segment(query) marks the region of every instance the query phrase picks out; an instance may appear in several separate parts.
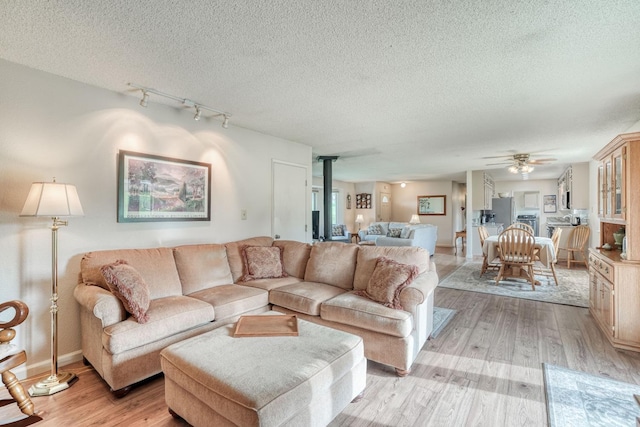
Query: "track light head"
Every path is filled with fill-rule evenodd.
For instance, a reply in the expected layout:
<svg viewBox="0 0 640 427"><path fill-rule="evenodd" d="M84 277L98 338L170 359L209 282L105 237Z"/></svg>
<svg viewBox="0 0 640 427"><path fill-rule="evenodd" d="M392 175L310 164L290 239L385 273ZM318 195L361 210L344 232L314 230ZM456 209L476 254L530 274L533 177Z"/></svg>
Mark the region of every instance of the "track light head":
<svg viewBox="0 0 640 427"><path fill-rule="evenodd" d="M194 117L194 120L199 121L201 117L201 111L199 106L197 105L195 106L196 112L196 113Z"/></svg>
<svg viewBox="0 0 640 427"><path fill-rule="evenodd" d="M406 187L406 183L405 182L401 182L400 186L401 188L405 188Z"/></svg>
<svg viewBox="0 0 640 427"><path fill-rule="evenodd" d="M147 107L148 103L148 92L145 90L143 90L143 96L140 102L140 106L145 107Z"/></svg>
<svg viewBox="0 0 640 427"><path fill-rule="evenodd" d="M228 128L228 117L225 113L223 116L224 116L223 123L222 122L222 127L226 129Z"/></svg>

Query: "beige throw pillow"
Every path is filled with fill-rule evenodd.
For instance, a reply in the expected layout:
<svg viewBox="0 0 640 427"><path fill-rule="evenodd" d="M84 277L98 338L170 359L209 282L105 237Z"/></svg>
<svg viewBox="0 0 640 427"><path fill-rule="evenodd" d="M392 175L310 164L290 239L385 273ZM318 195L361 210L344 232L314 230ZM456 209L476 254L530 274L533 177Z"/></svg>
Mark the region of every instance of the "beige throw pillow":
<svg viewBox="0 0 640 427"><path fill-rule="evenodd" d="M282 248L277 246L272 246L268 247L262 246L243 246L242 251L244 266L244 274L239 281L249 281L257 279L272 278L279 278L288 276L283 267L283 261Z"/></svg>
<svg viewBox="0 0 640 427"><path fill-rule="evenodd" d="M399 263L391 259L384 257L379 257L376 262L376 266L373 272L365 290L355 292L357 295L364 296L385 306L396 309L403 309L399 296L401 291L413 281L418 274L418 267L414 265L410 265Z"/></svg>
<svg viewBox="0 0 640 427"><path fill-rule="evenodd" d="M149 319L147 311L150 304L150 292L148 286L140 274L124 260L118 260L116 262L102 266L100 270L110 290L123 304L126 311L131 314L138 323L146 323Z"/></svg>

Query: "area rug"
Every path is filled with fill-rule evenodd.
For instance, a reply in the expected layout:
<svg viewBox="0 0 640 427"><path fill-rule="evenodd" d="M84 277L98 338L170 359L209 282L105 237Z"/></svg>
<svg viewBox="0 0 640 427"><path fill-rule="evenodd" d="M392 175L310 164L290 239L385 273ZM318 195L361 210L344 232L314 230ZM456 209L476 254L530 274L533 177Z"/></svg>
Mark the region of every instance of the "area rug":
<svg viewBox="0 0 640 427"><path fill-rule="evenodd" d="M556 287L553 277L541 276L535 276L542 283L536 286L535 292L531 288L531 284L523 279L508 279L496 284L495 279L497 275L497 271L488 271L480 278L481 262L470 262L463 265L441 281L438 286L448 288L520 298L539 301L583 307L589 307L589 279L587 270L573 270L556 268L559 285Z"/></svg>
<svg viewBox="0 0 640 427"><path fill-rule="evenodd" d="M456 312L456 310L445 308L438 307L434 307L433 320L433 330L430 336L430 339L436 338L438 335L452 319Z"/></svg>
<svg viewBox="0 0 640 427"><path fill-rule="evenodd" d="M636 426L636 417L640 416L640 408L633 394L640 394L640 385L627 384L604 377L592 375L556 366L543 363L543 370L549 425L553 427L591 427Z"/></svg>

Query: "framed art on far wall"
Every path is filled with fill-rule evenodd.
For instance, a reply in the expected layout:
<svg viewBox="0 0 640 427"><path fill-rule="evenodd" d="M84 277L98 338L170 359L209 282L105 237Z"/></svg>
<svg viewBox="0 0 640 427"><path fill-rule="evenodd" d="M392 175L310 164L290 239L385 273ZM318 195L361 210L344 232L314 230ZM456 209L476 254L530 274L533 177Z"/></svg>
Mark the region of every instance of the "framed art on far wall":
<svg viewBox="0 0 640 427"><path fill-rule="evenodd" d="M418 196L417 199L418 215L446 215L446 195L436 195L434 196Z"/></svg>
<svg viewBox="0 0 640 427"><path fill-rule="evenodd" d="M118 158L118 222L192 221L210 221L210 196L211 164L138 153L120 150Z"/></svg>
<svg viewBox="0 0 640 427"><path fill-rule="evenodd" d="M544 195L543 198L543 213L553 213L557 212L556 195Z"/></svg>

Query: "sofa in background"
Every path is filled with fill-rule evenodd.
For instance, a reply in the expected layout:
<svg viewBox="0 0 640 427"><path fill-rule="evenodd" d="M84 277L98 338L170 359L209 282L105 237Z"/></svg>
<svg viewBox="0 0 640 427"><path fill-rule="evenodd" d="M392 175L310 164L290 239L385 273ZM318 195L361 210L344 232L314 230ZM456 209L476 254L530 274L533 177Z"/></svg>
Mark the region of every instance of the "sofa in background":
<svg viewBox="0 0 640 427"><path fill-rule="evenodd" d="M369 227L358 232L361 242L371 241L375 242L376 246L415 246L420 247L428 251L432 255L434 254L437 240L437 226L430 224L420 224L412 225L407 223L395 222L374 222Z"/></svg>
<svg viewBox="0 0 640 427"><path fill-rule="evenodd" d="M109 385L116 396L123 396L136 383L161 372L159 352L171 344L236 321L241 315L262 313L271 310L295 314L306 320L362 336L366 358L395 368L398 375L406 375L433 328L433 297L438 278L435 266L424 249L417 247L382 247L326 242L311 245L301 242L273 240L269 237L257 237L225 244L201 244L164 248L108 250L87 253L81 260L80 282L73 292L80 306L80 316L83 356ZM122 260L126 262L126 267L136 273L148 291L147 323L139 323L119 297L112 292L102 273L107 268L120 265ZM385 263L394 262L415 269L415 279L395 295L400 308L392 308L361 295L367 291L384 256ZM272 277L262 277L247 259L247 251L278 247L280 273Z"/></svg>

